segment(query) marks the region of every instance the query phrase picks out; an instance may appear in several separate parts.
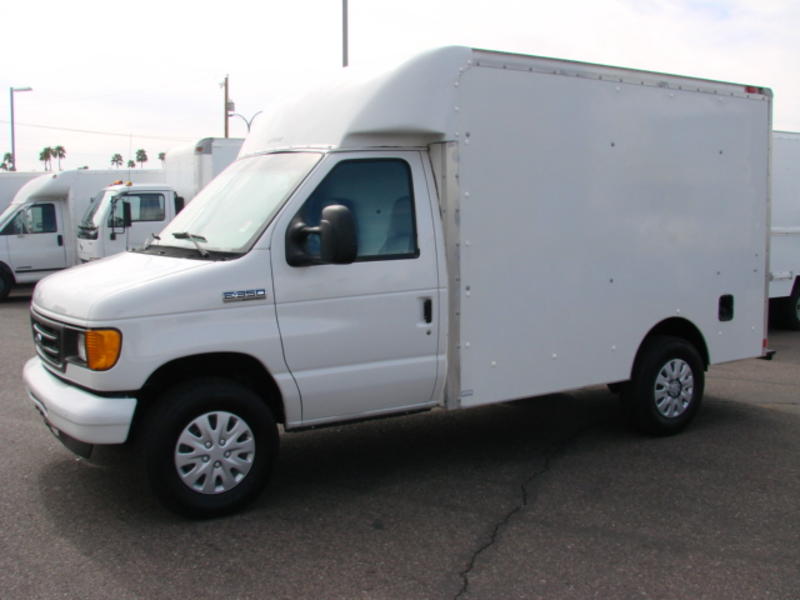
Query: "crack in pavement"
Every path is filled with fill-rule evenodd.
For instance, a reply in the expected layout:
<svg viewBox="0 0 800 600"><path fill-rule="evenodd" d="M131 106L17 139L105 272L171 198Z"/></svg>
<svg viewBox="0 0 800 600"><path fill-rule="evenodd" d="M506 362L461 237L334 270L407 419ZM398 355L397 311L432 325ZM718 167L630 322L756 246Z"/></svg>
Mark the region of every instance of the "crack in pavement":
<svg viewBox="0 0 800 600"><path fill-rule="evenodd" d="M469 576L474 569L479 558L483 553L496 544L500 532L511 520L514 516L529 505L529 496L528 487L537 479L548 472L554 459L572 442L591 428L589 425L574 432L568 436L551 444L544 457L544 462L540 469L529 475L520 485L520 502L502 517L495 525L487 541L477 548L473 553L466 568L458 574L462 579L462 585L458 593L454 596L454 600L458 600L469 592Z"/></svg>

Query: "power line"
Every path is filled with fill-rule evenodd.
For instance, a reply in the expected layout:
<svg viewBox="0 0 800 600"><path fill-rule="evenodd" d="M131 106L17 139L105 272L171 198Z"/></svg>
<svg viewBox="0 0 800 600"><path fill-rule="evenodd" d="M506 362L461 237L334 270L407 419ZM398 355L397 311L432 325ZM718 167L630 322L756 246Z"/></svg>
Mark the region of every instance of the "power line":
<svg viewBox="0 0 800 600"><path fill-rule="evenodd" d="M39 124L21 123L15 120L15 126L22 126L34 128L80 133L130 138L133 137L146 139L161 140L184 141L188 142L193 140L193 138L162 136L145 135L132 133L122 133L81 129L60 127ZM11 123L6 120L0 119L0 123L6 124Z"/></svg>

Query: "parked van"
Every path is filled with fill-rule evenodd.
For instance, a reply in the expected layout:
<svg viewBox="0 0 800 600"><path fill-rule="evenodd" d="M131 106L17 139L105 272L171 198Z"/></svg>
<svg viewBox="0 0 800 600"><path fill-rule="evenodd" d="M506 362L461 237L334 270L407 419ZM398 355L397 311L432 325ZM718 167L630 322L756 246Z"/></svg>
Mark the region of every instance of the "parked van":
<svg viewBox="0 0 800 600"><path fill-rule="evenodd" d="M65 446L86 457L95 445L133 443L142 452L155 493L170 507L190 515L211 516L238 509L261 492L278 451L278 423L288 432L356 420L440 408L463 409L605 383L621 393L629 421L643 431L663 435L683 430L699 410L708 365L763 355L765 349L771 94L766 88L528 56L455 47L430 52L368 80L344 71L342 80L263 117L247 138L236 161L199 193L146 250L122 253L49 277L36 287L31 311L37 355L24 366L24 380L30 399Z"/></svg>
<svg viewBox="0 0 800 600"><path fill-rule="evenodd" d="M47 275L77 263L76 234L77 226L91 199L101 189L120 177L119 170L100 170L78 169L45 174L28 181L19 189L11 203L0 216L0 300L5 298L13 285L36 282ZM136 170L129 172L132 180L138 182L161 181L163 177L163 170Z"/></svg>

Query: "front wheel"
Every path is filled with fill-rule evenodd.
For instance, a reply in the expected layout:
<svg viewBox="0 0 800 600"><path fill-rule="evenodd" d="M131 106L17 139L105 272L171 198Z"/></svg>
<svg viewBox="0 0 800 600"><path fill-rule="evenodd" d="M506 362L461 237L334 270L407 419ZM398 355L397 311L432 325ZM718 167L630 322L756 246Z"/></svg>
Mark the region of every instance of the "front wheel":
<svg viewBox="0 0 800 600"><path fill-rule="evenodd" d="M13 283L11 276L6 273L0 268L0 301L6 299L10 292L12 287Z"/></svg>
<svg viewBox="0 0 800 600"><path fill-rule="evenodd" d="M272 414L260 397L247 387L224 379L207 378L185 382L169 390L159 398L145 425L145 463L153 491L167 507L187 516L204 518L217 516L238 510L256 497L266 484L278 450L278 433Z"/></svg>
<svg viewBox="0 0 800 600"><path fill-rule="evenodd" d="M632 380L623 393L623 403L631 425L642 432L658 435L671 435L684 429L694 417L700 407L704 386L704 369L702 360L694 346L682 339L670 336L656 336L646 341L635 364Z"/></svg>

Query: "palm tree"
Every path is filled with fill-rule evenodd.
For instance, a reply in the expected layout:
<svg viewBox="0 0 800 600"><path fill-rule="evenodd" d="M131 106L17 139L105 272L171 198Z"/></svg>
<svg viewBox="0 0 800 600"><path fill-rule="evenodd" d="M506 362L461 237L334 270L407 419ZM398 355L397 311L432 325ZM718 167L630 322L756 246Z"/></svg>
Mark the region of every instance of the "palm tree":
<svg viewBox="0 0 800 600"><path fill-rule="evenodd" d="M148 158L145 150L143 149L139 149L136 151L136 155L135 160L140 163L140 167L143 167L144 162L148 162Z"/></svg>
<svg viewBox="0 0 800 600"><path fill-rule="evenodd" d="M51 162L53 155L53 149L50 147L46 147L41 150L39 157L39 160L43 162L45 170L48 171L51 169Z"/></svg>
<svg viewBox="0 0 800 600"><path fill-rule="evenodd" d="M112 155L111 161L111 165L116 167L119 168L124 163L123 158L121 154L117 153L116 153Z"/></svg>
<svg viewBox="0 0 800 600"><path fill-rule="evenodd" d="M66 157L66 151L64 147L60 145L56 145L52 150L52 156L57 159L58 163L58 168L60 172L61 169L61 160Z"/></svg>
<svg viewBox="0 0 800 600"><path fill-rule="evenodd" d="M0 168L7 171L9 170L13 170L13 162L14 164L13 158L10 152L8 152L3 155L3 159L1 165L0 163Z"/></svg>
<svg viewBox="0 0 800 600"><path fill-rule="evenodd" d="M165 152L160 152L158 155L158 160L162 162L162 168L164 165L166 154Z"/></svg>
<svg viewBox="0 0 800 600"><path fill-rule="evenodd" d="M134 160L128 160L127 165L128 168L135 168L136 164Z"/></svg>

